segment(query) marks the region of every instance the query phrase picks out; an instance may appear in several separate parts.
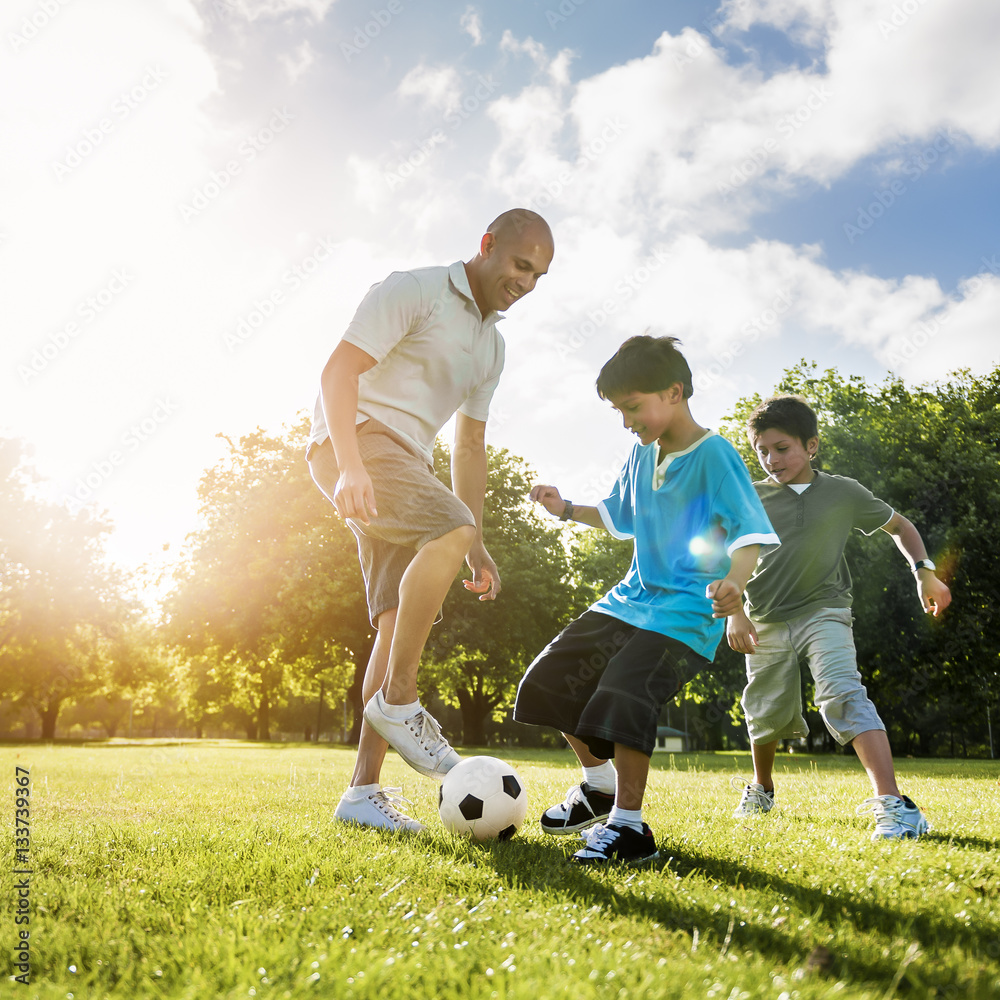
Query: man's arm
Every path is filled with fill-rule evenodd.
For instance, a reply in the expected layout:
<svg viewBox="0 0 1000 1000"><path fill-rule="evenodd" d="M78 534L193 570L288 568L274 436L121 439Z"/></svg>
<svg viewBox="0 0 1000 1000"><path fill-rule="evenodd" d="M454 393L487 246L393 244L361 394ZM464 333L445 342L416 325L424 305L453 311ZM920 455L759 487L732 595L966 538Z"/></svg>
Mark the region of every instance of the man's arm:
<svg viewBox="0 0 1000 1000"><path fill-rule="evenodd" d="M916 563L928 558L926 548L916 527L904 516L896 512L881 529L891 535L896 545L908 560L911 567ZM945 583L938 578L932 569L922 568L915 572L918 595L925 611L937 616L943 612L951 602L950 590Z"/></svg>
<svg viewBox="0 0 1000 1000"><path fill-rule="evenodd" d="M531 500L542 504L549 513L561 518L567 513L567 509L572 505L572 510L565 519L570 520L596 528L607 530L597 507L572 504L562 498L559 491L556 487L548 485L535 485L528 496Z"/></svg>
<svg viewBox="0 0 1000 1000"><path fill-rule="evenodd" d="M367 524L370 516L377 516L373 486L361 459L357 443L356 422L358 406L359 376L377 363L373 357L352 344L341 341L333 352L324 369L321 378L322 405L328 431L333 445L340 474L333 498L338 514L344 518L353 517Z"/></svg>
<svg viewBox="0 0 1000 1000"><path fill-rule="evenodd" d="M469 508L476 520L476 535L466 559L473 574L472 580L465 582L466 588L481 595L479 600L494 600L502 588L497 567L485 548L482 532L482 520L487 481L488 466L485 438L486 423L457 412L455 440L452 455L451 468L453 491Z"/></svg>

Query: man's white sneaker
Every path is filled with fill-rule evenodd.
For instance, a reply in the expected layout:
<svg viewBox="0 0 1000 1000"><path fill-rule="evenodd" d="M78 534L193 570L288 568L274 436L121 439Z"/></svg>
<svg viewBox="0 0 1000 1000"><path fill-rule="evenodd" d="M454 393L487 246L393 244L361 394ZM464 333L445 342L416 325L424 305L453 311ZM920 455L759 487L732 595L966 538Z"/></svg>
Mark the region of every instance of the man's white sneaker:
<svg viewBox="0 0 1000 1000"><path fill-rule="evenodd" d="M379 788L365 796L358 799L349 798L346 792L334 810L334 816L338 821L376 828L417 833L423 831L425 826L399 810L399 806L411 804L402 796L400 788Z"/></svg>
<svg viewBox="0 0 1000 1000"><path fill-rule="evenodd" d="M420 773L439 780L454 766L462 759L442 734L438 722L421 707L411 716L403 720L392 719L385 712L385 702L380 690L365 705L364 717L370 726L397 751L404 761Z"/></svg>
<svg viewBox="0 0 1000 1000"><path fill-rule="evenodd" d="M870 838L874 841L885 839L914 839L929 831L930 826L926 818L912 800L905 796L901 798L891 795L884 795L866 799L856 810L859 815L870 811L874 812L876 827Z"/></svg>
<svg viewBox="0 0 1000 1000"><path fill-rule="evenodd" d="M762 785L747 781L735 775L731 782L732 786L742 792L740 802L732 814L734 818L743 818L767 813L774 807L774 790L766 791Z"/></svg>

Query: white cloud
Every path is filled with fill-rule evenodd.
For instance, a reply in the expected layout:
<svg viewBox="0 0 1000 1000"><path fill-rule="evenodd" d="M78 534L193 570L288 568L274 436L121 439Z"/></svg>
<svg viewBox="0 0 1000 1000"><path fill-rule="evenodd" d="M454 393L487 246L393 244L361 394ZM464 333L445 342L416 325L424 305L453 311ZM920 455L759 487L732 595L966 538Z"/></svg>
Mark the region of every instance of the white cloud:
<svg viewBox="0 0 1000 1000"><path fill-rule="evenodd" d="M278 57L291 83L295 83L305 74L315 61L316 53L308 39L306 39L296 48L292 54L283 53Z"/></svg>
<svg viewBox="0 0 1000 1000"><path fill-rule="evenodd" d="M205 6L211 6L219 15L228 11L241 14L251 21L261 18L275 18L285 14L304 12L317 22L322 22L335 0L206 0Z"/></svg>
<svg viewBox="0 0 1000 1000"><path fill-rule="evenodd" d="M419 64L407 73L397 88L397 94L403 98L415 98L425 107L445 114L453 112L459 107L461 99L461 82L457 71L453 66L431 67Z"/></svg>
<svg viewBox="0 0 1000 1000"><path fill-rule="evenodd" d="M483 35L482 30L481 17L478 11L474 6L470 5L466 9L462 15L460 21L461 28L471 37L474 46L480 46L483 42Z"/></svg>

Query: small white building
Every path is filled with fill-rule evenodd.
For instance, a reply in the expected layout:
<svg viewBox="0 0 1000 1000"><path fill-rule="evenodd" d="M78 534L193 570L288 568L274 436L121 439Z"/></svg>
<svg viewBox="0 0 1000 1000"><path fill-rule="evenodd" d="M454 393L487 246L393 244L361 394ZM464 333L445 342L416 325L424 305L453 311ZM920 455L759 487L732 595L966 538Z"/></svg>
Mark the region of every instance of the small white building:
<svg viewBox="0 0 1000 1000"><path fill-rule="evenodd" d="M657 727L654 752L686 752L688 748L688 733L668 726L661 725Z"/></svg>

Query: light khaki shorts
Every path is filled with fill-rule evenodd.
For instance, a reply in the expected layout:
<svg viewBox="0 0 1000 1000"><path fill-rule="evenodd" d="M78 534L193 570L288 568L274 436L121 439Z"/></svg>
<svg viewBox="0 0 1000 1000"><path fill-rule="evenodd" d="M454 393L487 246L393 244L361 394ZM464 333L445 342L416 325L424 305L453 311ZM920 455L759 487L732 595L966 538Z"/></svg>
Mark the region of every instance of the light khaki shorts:
<svg viewBox="0 0 1000 1000"><path fill-rule="evenodd" d="M371 622L376 628L379 615L399 606L399 581L416 552L426 543L464 525L475 525L475 519L468 507L436 477L423 457L386 425L371 419L357 427L359 449L363 463L373 485L378 513L368 524L349 518L347 522L356 537ZM312 477L320 489L332 502L339 474L332 442L328 439L321 444L311 444L306 454Z"/></svg>
<svg viewBox="0 0 1000 1000"><path fill-rule="evenodd" d="M816 706L828 731L843 746L863 732L886 729L868 695L858 669L852 628L853 616L850 609L828 608L782 623L754 623L758 638L757 653L746 656L747 684L741 700L751 741L756 744L808 736L808 728L802 712L800 667L804 659L807 663L814 680Z"/></svg>

